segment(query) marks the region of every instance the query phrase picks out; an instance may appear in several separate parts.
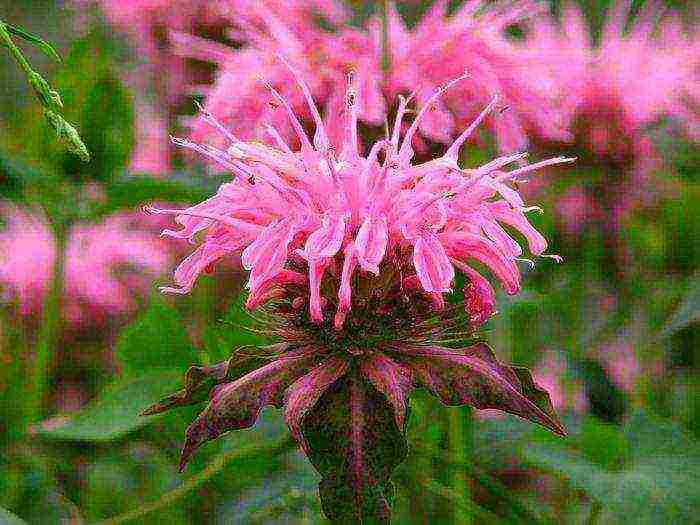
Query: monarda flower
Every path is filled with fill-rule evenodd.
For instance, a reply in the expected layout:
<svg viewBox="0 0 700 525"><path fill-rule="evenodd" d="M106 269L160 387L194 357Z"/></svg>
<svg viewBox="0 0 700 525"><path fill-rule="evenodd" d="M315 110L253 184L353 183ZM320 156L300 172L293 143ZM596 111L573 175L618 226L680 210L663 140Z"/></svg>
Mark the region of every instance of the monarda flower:
<svg viewBox="0 0 700 525"><path fill-rule="evenodd" d="M63 317L71 329L93 328L102 325L105 321L134 311L138 303L137 298L144 298L148 289L148 282L164 272L171 263L172 251L142 220L136 221L133 213L120 213L109 216L99 223L76 223L69 232L66 244L63 289ZM57 255L54 234L45 217L36 210L26 210L5 202L0 202L0 211L6 224L0 235L0 297L3 303L16 305L18 314L29 317L38 315L51 285L55 260Z"/></svg>
<svg viewBox="0 0 700 525"><path fill-rule="evenodd" d="M192 367L187 375L184 388L144 412L150 414L199 401L211 390L211 401L187 430L181 469L202 444L234 429L251 427L264 405L283 407L286 423L322 477L320 492L324 512L331 520L388 522L392 495L391 473L407 453L405 437L408 400L413 387L427 388L445 404L499 409L535 422L562 436L565 432L546 393L533 380L528 370L502 364L474 331L495 312L493 285L471 265L474 261L489 269L511 295L521 287L517 262L523 250L504 228L508 226L524 236L533 255L545 257L546 241L524 216L529 209L509 183L543 166L572 161L559 157L504 172L505 167L526 157L522 153L501 157L475 169L461 169L457 162L460 146L494 107L495 99L439 158L414 165L411 140L426 113L447 89L464 78L457 78L430 96L401 140L399 131L410 101L402 97L392 134L372 145L366 157L358 149L356 85L351 73L345 99L344 141L336 146L330 142L308 88L292 69L315 122L314 138L310 141L285 98L267 84L276 102L286 111L301 147L294 152L271 127L272 145L241 141L221 127L230 145L225 151L181 140L182 144L213 158L233 174L233 179L205 202L184 210L147 208L152 213L174 214L180 230L165 230L165 235L192 240L201 232L204 239L175 272L175 286L162 289L170 293L188 293L200 273L224 257L240 254L243 266L249 271L247 308L260 310L269 334L280 342L268 347L234 352L229 361L212 367ZM464 302L450 301L458 270L464 278ZM243 376L236 372L256 359L262 364ZM217 125L205 111L204 119Z"/></svg>
<svg viewBox="0 0 700 525"><path fill-rule="evenodd" d="M571 136L561 143L533 128L528 130L534 142L547 151L576 151L581 160L577 165L601 173L595 180L579 181L563 198L574 206L562 206L559 215L567 230L574 232L582 229L586 222L596 221L604 231L616 233L633 210L647 207L663 194L664 182L653 175L667 167L648 130L666 121L670 130L676 130L688 140L698 141L700 119L696 108L700 95L700 42L692 28L684 28L678 17L667 11L660 2L646 2L637 14L631 15L629 1L616 2L602 28L599 42L594 43L583 13L571 3L562 7L560 21L547 16L533 17L521 47L521 60L530 66L531 74L525 76L524 81L536 85L547 84L551 99L546 105L557 109ZM609 242L610 251L621 249L625 244L616 238ZM579 215L583 207L592 211L584 218ZM644 79L645 89L639 89L640 79Z"/></svg>

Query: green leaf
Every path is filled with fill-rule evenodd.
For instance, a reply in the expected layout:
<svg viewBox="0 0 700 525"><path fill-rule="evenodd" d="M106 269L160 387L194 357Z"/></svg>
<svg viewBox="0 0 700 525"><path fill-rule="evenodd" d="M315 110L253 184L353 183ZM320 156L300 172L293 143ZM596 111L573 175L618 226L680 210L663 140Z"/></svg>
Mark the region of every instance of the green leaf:
<svg viewBox="0 0 700 525"><path fill-rule="evenodd" d="M174 388L178 383L182 371L172 370L163 370L156 373L152 372L133 378L128 378L117 382L104 390L100 396L86 408L73 416L64 424L52 429L41 429L40 433L47 437L66 440L104 442L114 440L153 421L153 418L145 418L138 416L143 407L151 405Z"/></svg>
<svg viewBox="0 0 700 525"><path fill-rule="evenodd" d="M4 525L26 525L26 522L15 515L8 510L0 507L0 523Z"/></svg>
<svg viewBox="0 0 700 525"><path fill-rule="evenodd" d="M690 282L689 289L675 313L673 314L661 333L662 338L669 335L700 321L700 276L698 276Z"/></svg>
<svg viewBox="0 0 700 525"><path fill-rule="evenodd" d="M528 462L565 477L573 485L583 490L598 501L602 507L601 523L619 523L628 521L630 516L634 516L635 523L688 523L696 521L695 509L700 507L700 448L673 423L657 419L642 412L635 413L625 427L624 433L631 446L632 461L623 470L611 471L592 462L580 452L552 444L548 446L538 444L526 446L524 456Z"/></svg>
<svg viewBox="0 0 700 525"><path fill-rule="evenodd" d="M176 309L167 303L161 295L154 294L151 298L148 308L136 321L122 331L117 342L116 353L118 359L122 365L127 376L141 373L148 370L157 369L185 369L191 364L195 357L195 353L191 345L186 331Z"/></svg>
<svg viewBox="0 0 700 525"><path fill-rule="evenodd" d="M39 37L19 27L4 23L5 27L11 35L17 36L38 47L48 57L58 62L61 62L61 58L53 46L53 45Z"/></svg>

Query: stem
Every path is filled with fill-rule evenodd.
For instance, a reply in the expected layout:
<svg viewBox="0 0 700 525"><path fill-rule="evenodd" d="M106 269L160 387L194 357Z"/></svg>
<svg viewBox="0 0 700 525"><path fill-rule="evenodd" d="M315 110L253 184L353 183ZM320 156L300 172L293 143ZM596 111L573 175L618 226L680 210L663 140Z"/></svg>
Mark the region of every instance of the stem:
<svg viewBox="0 0 700 525"><path fill-rule="evenodd" d="M382 46L381 69L386 75L390 68L391 64L390 48L389 25L388 15L389 11L389 0L383 0L381 4L382 42Z"/></svg>
<svg viewBox="0 0 700 525"><path fill-rule="evenodd" d="M157 500L143 505L131 511L100 522L99 525L117 525L141 518L151 513L164 508L181 498L208 481L225 467L229 462L258 454L273 454L282 453L292 449L296 446L295 442L286 437L271 444L261 444L253 445L243 448L237 448L217 456L202 470L171 491L167 492Z"/></svg>
<svg viewBox="0 0 700 525"><path fill-rule="evenodd" d="M67 225L62 223L55 227L56 248L51 285L44 302L41 321L41 327L38 334L32 371L28 385L31 389L28 396L29 404L29 422L35 422L43 416L43 410L55 347L60 333L62 317L61 311L63 290L66 239L68 230Z"/></svg>
<svg viewBox="0 0 700 525"><path fill-rule="evenodd" d="M471 438L471 413L467 407L462 408L452 408L447 411L447 429L450 460L452 464L451 489L465 501L470 501L466 470L466 465L470 462L469 449ZM463 510L455 509L453 520L454 525L465 525L471 522L471 512L465 514Z"/></svg>
<svg viewBox="0 0 700 525"><path fill-rule="evenodd" d="M0 42L8 48L15 61L18 65L25 73L29 77L35 74L35 73L31 66L19 49L14 43L8 30L4 22L0 19Z"/></svg>

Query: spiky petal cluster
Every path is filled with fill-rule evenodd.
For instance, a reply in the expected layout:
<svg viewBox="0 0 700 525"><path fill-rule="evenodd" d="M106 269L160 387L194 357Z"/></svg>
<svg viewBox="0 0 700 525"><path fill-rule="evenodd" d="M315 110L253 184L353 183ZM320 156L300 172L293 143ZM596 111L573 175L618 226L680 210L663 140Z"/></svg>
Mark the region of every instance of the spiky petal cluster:
<svg viewBox="0 0 700 525"><path fill-rule="evenodd" d="M201 272L226 255L241 253L242 264L250 273L248 306L254 307L276 297L287 284L308 285L308 302L311 318L320 324L325 315L321 286L326 273L339 280L335 325L339 329L352 305L352 277L357 271L378 274L382 263L400 268L406 286L413 286L432 297L438 306L444 303L443 295L452 290L456 268L465 274L470 284L466 298L481 323L493 309L493 290L489 282L469 265L475 260L489 268L511 295L520 288L520 274L517 264L523 250L504 228L504 224L525 236L531 253L542 257L548 243L524 216L530 210L509 183L543 166L569 162L573 159L554 158L504 172L506 166L527 157L522 153L501 157L475 169L461 169L457 163L460 146L496 106L495 98L447 150L442 157L420 164L411 164L414 153L410 142L425 114L447 89L464 78L460 77L437 90L423 106L401 141L399 132L409 101L402 97L392 135L373 144L366 158L359 153L357 130L357 96L352 79L347 95L345 138L339 152L332 147L308 89L293 69L317 126L312 144L287 101L267 84L279 104L285 108L302 147L295 152L270 128L275 146L240 141L225 130L230 143L226 151L185 141L179 142L214 159L234 174L233 182L224 184L213 198L183 211L151 208L150 212L175 214L181 230L166 230L163 234L191 240L204 230L204 241L175 271L175 287L165 287L166 292L187 293ZM215 121L205 111L205 118L215 125Z"/></svg>
<svg viewBox="0 0 700 525"><path fill-rule="evenodd" d="M421 123L420 130L425 138L440 143L449 143L463 126L472 121L495 92L501 96L501 110L508 109L500 118L487 123L500 151L505 152L522 149L528 145L528 129L535 128L540 135L559 140L567 136L563 123L554 107L547 104L549 87L539 79L532 79L530 64L524 60L515 42L507 36L508 28L531 19L538 19L545 16L544 5L527 0L515 3L473 1L465 2L448 14L450 1L437 0L413 28L408 28L392 3L389 10L389 45L391 62L385 92L388 98L408 92L416 85L437 86L467 70L470 74L468 78L434 105L432 110ZM375 38L380 39L380 23L375 23L374 28ZM420 95L418 102L423 103L429 95Z"/></svg>

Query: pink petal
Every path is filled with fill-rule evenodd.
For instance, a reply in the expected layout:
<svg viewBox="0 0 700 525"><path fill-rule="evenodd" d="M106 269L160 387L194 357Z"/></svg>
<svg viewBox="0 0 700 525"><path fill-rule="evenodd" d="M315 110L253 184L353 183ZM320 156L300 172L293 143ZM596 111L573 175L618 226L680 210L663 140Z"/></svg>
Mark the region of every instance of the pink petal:
<svg viewBox="0 0 700 525"><path fill-rule="evenodd" d="M363 270L379 275L379 265L384 257L386 251L388 240L388 228L386 218L382 217L378 217L368 216L363 222L358 232L354 242L359 263Z"/></svg>
<svg viewBox="0 0 700 525"><path fill-rule="evenodd" d="M442 244L436 235L431 232L422 231L415 240L413 246L413 257L414 267L424 289L428 292L449 292L451 289L451 284L454 277L454 269L446 254Z"/></svg>

